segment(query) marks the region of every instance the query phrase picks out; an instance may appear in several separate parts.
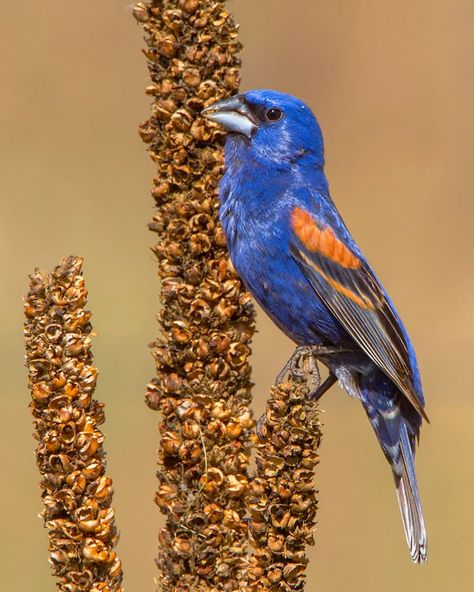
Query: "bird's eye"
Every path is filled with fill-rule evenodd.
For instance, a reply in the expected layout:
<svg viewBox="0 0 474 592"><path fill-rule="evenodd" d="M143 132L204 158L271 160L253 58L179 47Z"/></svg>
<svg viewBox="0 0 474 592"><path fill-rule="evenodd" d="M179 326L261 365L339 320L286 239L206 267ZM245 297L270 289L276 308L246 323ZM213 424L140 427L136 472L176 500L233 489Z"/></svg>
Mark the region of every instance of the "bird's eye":
<svg viewBox="0 0 474 592"><path fill-rule="evenodd" d="M271 122L275 122L279 120L281 118L283 114L281 109L275 108L271 108L266 111L265 116L266 120Z"/></svg>

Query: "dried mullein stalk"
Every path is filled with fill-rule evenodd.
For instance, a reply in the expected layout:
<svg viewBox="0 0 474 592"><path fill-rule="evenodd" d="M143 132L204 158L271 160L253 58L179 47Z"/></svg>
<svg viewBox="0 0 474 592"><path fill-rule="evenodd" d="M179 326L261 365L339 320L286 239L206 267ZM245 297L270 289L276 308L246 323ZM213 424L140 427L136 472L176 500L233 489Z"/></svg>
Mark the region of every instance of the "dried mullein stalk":
<svg viewBox="0 0 474 592"><path fill-rule="evenodd" d="M256 551L250 559L249 572L249 582L251 590L287 592L304 589L304 574L307 563L306 546L313 544L313 531L317 506L314 471L319 459L317 452L321 437L316 402L308 400L308 389L297 382L273 387L259 430L259 441L257 445L256 470L248 500L250 515L250 534Z"/></svg>
<svg viewBox="0 0 474 592"><path fill-rule="evenodd" d="M25 299L25 324L26 356L32 400L30 404L34 418L37 463L42 476L41 484L44 507L42 514L49 536L50 560L61 591L121 592L122 571L121 563L114 549L118 538L112 505L112 480L106 475L103 445L104 436L99 427L104 421L103 404L93 399L98 371L92 363L90 311L85 310L87 293L81 271L82 258L69 257L62 260L51 274L37 272L30 276L30 289Z"/></svg>
<svg viewBox="0 0 474 592"><path fill-rule="evenodd" d="M146 93L153 98L151 117L140 126L139 132L157 166L152 193L157 209L149 228L160 236L154 250L162 283L159 320L161 335L153 345L157 371L148 388L146 399L149 406L161 412L157 504L167 518L159 537L160 547L157 562L161 572L161 587L163 591L237 590L243 587L247 549L247 522L245 518L245 496L249 487L248 465L254 421L248 407L250 400L250 343L254 330L254 311L250 298L230 265L218 216L217 188L223 165L224 133L199 115L204 107L238 90L240 62L236 28L221 0L165 0L138 3L134 9L135 18L143 25L147 47L144 51L152 79Z"/></svg>

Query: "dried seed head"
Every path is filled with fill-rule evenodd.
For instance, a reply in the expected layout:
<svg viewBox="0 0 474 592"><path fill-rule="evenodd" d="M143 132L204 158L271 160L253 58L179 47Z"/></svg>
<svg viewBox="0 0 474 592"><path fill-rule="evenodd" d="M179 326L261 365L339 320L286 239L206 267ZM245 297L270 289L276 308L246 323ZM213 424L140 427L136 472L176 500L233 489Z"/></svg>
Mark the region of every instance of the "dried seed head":
<svg viewBox="0 0 474 592"><path fill-rule="evenodd" d="M246 292L229 263L224 237L219 223L217 190L223 167L223 131L202 118L199 113L207 105L228 96L238 88L240 62L236 28L222 0L165 0L137 4L136 16L144 25L151 80L146 92L153 100L151 117L141 125L139 131L157 168L152 191L157 209L149 228L158 234L158 243L153 247L162 281L160 322L161 334L152 348L158 374L147 387L147 405L162 412L159 481L156 502L166 515L167 525L160 535L159 566L162 572L161 585L165 592L182 592L193 590L242 590L245 582L246 530L244 498L248 490L247 471L254 421L248 407L250 396L249 344L254 330L254 312Z"/></svg>
<svg viewBox="0 0 474 592"><path fill-rule="evenodd" d="M315 494L314 476L315 458L321 435L315 406L307 398L306 386L296 384L273 387L272 398L267 404L263 425L259 426L259 441L257 447L256 476L251 485L249 502L252 519L250 525L251 535L257 551L250 559L249 580L261 590L262 582L272 590L302 590L304 583L304 573L307 562L305 547L313 542L313 530L317 505Z"/></svg>
<svg viewBox="0 0 474 592"><path fill-rule="evenodd" d="M31 408L35 419L36 456L42 479L43 517L49 532L51 564L60 589L69 592L78 592L83 589L121 591L122 572L120 563L113 549L118 542L113 511L110 505L112 497L112 480L106 476L102 434L98 427L104 420L103 405L92 399L98 372L92 364L90 312L84 310L87 294L81 274L82 259L69 256L50 275L36 271L31 277L30 290L25 300L25 338L30 389L32 394Z"/></svg>

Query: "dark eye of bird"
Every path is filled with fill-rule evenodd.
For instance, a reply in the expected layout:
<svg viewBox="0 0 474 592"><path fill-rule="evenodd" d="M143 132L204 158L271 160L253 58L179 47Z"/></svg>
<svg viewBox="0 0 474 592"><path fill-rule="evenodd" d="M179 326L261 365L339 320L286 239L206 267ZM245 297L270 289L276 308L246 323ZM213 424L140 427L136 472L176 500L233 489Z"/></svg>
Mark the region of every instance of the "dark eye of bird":
<svg viewBox="0 0 474 592"><path fill-rule="evenodd" d="M266 120L272 122L278 121L282 116L283 114L281 110L277 108L271 108L266 111L265 116Z"/></svg>

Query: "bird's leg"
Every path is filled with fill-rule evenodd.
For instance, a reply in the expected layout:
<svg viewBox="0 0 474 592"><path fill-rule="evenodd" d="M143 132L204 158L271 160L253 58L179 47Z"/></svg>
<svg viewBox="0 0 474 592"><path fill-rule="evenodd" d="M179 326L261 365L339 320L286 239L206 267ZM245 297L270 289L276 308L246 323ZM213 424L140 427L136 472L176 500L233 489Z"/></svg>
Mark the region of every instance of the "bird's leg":
<svg viewBox="0 0 474 592"><path fill-rule="evenodd" d="M293 354L287 361L282 369L278 374L275 380L275 385L277 385L283 382L285 376L290 369L292 362L293 358L295 354Z"/></svg>
<svg viewBox="0 0 474 592"><path fill-rule="evenodd" d="M277 376L275 382L276 386L277 385L283 382L286 374L288 373L292 376L296 378L300 379L304 378L304 374L300 368L300 362L302 358L307 356L310 348L306 346L298 346Z"/></svg>
<svg viewBox="0 0 474 592"><path fill-rule="evenodd" d="M310 394L310 398L319 399L338 379L331 373L322 385L321 379L317 363L318 357L338 353L351 351L348 349L334 346L314 345L309 346L298 346L277 377L275 384L281 384L288 372L289 378L294 378L298 380L303 380L307 375L311 378L313 385L313 389Z"/></svg>
<svg viewBox="0 0 474 592"><path fill-rule="evenodd" d="M334 374L330 373L323 383L319 385L316 389L309 393L308 398L314 401L319 400L327 390L337 382L337 378Z"/></svg>
<svg viewBox="0 0 474 592"><path fill-rule="evenodd" d="M290 379L294 379L302 381L309 375L315 385L320 383L320 376L317 364L317 356L322 347L314 344L309 346L298 346L295 350L292 355L278 375L274 384L278 385L283 382L287 373ZM331 349L331 353L335 348L322 348L325 352L325 349Z"/></svg>
<svg viewBox="0 0 474 592"><path fill-rule="evenodd" d="M307 356L302 363L307 366L306 372L310 377L312 385L312 391L316 390L320 387L321 383L321 378L319 370L317 358L315 348L310 348Z"/></svg>
<svg viewBox="0 0 474 592"><path fill-rule="evenodd" d="M278 374L275 381L276 386L284 381L286 374L289 374L289 377L299 380L303 380L307 374L305 370L302 366L305 359L314 359L314 354L313 349L318 346L308 345L299 345L295 350L289 359Z"/></svg>

